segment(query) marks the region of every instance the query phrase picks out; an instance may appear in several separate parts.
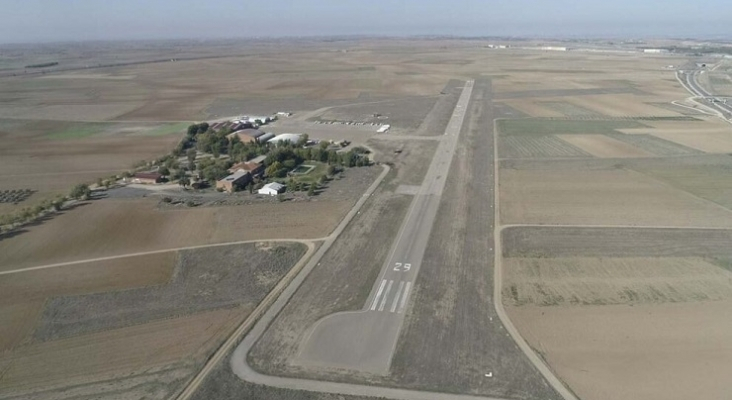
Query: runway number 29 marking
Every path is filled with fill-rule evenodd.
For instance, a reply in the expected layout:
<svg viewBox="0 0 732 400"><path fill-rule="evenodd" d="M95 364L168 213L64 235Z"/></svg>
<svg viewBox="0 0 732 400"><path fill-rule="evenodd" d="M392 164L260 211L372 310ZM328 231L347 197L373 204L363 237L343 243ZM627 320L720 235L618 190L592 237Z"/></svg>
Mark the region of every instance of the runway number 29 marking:
<svg viewBox="0 0 732 400"><path fill-rule="evenodd" d="M409 263L395 263L395 266L393 270L397 272L406 272L410 270L411 268L411 264Z"/></svg>

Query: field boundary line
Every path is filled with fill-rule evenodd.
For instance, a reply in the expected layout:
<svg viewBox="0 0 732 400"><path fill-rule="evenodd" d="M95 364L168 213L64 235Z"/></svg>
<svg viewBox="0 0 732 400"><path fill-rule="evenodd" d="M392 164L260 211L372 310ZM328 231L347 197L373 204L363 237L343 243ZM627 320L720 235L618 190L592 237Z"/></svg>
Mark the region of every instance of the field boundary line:
<svg viewBox="0 0 732 400"><path fill-rule="evenodd" d="M88 259L65 262L37 266L5 271L0 271L0 275L5 275L54 268L89 263L106 261L125 258L152 255L170 252L190 250L194 250L213 247L219 247L242 244L266 242L285 242L302 243L307 245L314 242L326 240L328 237L305 239L267 239L251 240L228 242L172 248L125 254Z"/></svg>
<svg viewBox="0 0 732 400"><path fill-rule="evenodd" d="M501 322L514 341L538 371L559 395L566 400L579 400L577 396L572 392L564 382L557 377L545 361L540 357L535 352L521 335L508 316L502 302L502 247L501 236L502 228L500 222L500 215L499 174L500 164L498 158L498 119L494 119L493 123L494 171L494 187L493 189L494 201L494 291L493 296L494 306Z"/></svg>
<svg viewBox="0 0 732 400"><path fill-rule="evenodd" d="M507 224L501 226L501 230L509 228L519 228L523 227L530 228L594 228L617 229L659 229L692 230L709 230L732 231L732 227L715 227L693 226L680 227L678 226L668 226L628 225L583 225L561 224Z"/></svg>

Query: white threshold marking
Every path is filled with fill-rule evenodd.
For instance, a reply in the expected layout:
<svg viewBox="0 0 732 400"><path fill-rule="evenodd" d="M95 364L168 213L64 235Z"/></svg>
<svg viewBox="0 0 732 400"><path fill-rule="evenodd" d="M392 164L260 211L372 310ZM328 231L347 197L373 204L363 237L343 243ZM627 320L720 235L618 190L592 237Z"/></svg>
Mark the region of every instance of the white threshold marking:
<svg viewBox="0 0 732 400"><path fill-rule="evenodd" d="M398 304L405 282L403 281L399 283L398 289L392 303L390 311L392 313L394 313Z"/></svg>
<svg viewBox="0 0 732 400"><path fill-rule="evenodd" d="M372 303L370 310L375 310L376 306L378 303L379 298L383 290L386 283L386 282L385 278L381 283Z"/></svg>
<svg viewBox="0 0 732 400"><path fill-rule="evenodd" d="M383 311L384 308L387 301L388 295L392 287L394 281L390 280L386 288L384 295L380 304L379 307L378 311Z"/></svg>
<svg viewBox="0 0 732 400"><path fill-rule="evenodd" d="M407 282L401 300L399 307L398 313L400 313L400 314L404 311L407 301L411 284L411 282Z"/></svg>

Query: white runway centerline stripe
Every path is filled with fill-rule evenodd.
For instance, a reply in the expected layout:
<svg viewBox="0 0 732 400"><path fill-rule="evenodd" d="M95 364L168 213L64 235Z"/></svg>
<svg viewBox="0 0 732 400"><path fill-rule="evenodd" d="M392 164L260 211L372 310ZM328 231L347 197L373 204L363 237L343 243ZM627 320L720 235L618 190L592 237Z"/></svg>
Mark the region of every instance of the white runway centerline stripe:
<svg viewBox="0 0 732 400"><path fill-rule="evenodd" d="M384 308L387 301L388 296L391 289L394 281L390 280L387 285L386 290L382 299L381 303L380 303L378 311L383 311Z"/></svg>
<svg viewBox="0 0 732 400"><path fill-rule="evenodd" d="M411 283L412 282L407 282L401 300L399 307L398 313L402 313L404 311L407 301L409 294Z"/></svg>
<svg viewBox="0 0 732 400"><path fill-rule="evenodd" d="M405 282L403 281L399 283L398 289L392 303L390 311L392 313L394 313L398 304L400 296L402 292Z"/></svg>
<svg viewBox="0 0 732 400"><path fill-rule="evenodd" d="M375 310L382 292L387 281L384 278L381 283L372 303L370 310Z"/></svg>

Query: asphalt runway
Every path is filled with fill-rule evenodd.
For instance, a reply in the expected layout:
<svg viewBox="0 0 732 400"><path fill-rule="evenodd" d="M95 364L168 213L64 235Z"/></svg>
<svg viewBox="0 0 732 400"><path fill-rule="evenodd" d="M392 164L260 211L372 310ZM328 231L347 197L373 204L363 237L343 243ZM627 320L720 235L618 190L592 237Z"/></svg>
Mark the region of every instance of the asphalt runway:
<svg viewBox="0 0 732 400"><path fill-rule="evenodd" d="M439 207L443 191L474 84L473 80L467 81L424 179L413 201L388 258L378 278L362 311L332 314L318 321L310 330L303 342L300 353L295 362L299 364L341 368L379 374L387 374L411 294Z"/></svg>

